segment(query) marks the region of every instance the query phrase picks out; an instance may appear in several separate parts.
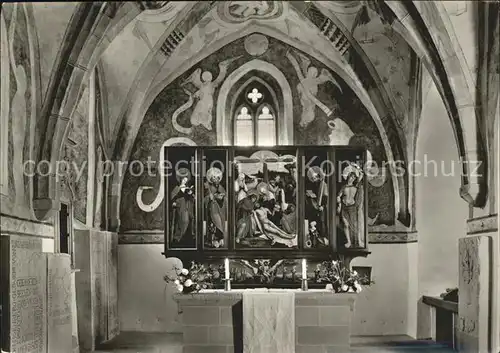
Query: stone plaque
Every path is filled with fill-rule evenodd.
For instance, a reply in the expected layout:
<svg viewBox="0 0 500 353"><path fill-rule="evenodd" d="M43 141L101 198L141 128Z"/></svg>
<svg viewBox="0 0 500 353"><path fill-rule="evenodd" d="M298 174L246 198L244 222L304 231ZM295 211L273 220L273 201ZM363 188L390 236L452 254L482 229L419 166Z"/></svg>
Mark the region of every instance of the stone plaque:
<svg viewBox="0 0 500 353"><path fill-rule="evenodd" d="M2 296L2 349L9 352L24 353L47 353L47 347L46 282L46 254L42 253L42 240L38 238L17 236L1 236L1 248L2 290L7 289L8 295Z"/></svg>
<svg viewBox="0 0 500 353"><path fill-rule="evenodd" d="M93 285L92 265L91 258L94 256L91 244L91 232L88 230L75 230L74 235L75 247L79 250L75 252L75 258L76 266L80 271L75 274L75 278L76 296L78 301L77 310L78 340L80 349L84 351L91 351L95 350L95 340L93 304L93 299L95 292Z"/></svg>
<svg viewBox="0 0 500 353"><path fill-rule="evenodd" d="M71 260L69 255L65 254L47 254L47 306L48 310L47 315L47 334L48 352L52 353L65 352L72 352L72 319L71 304L72 300L71 285Z"/></svg>
<svg viewBox="0 0 500 353"><path fill-rule="evenodd" d="M459 239L459 301L458 338L460 351L471 352L488 352L489 316L490 284L490 261L491 239L487 236L474 236Z"/></svg>
<svg viewBox="0 0 500 353"><path fill-rule="evenodd" d="M108 340L112 339L119 334L118 300L118 290L117 286L118 282L118 236L114 233L109 233L108 242L108 248L109 250L107 258L108 262Z"/></svg>
<svg viewBox="0 0 500 353"><path fill-rule="evenodd" d="M91 255L92 279L94 284L95 296L93 302L93 311L95 327L96 343L97 344L107 341L107 298L106 261L107 249L106 232L92 231L91 234Z"/></svg>

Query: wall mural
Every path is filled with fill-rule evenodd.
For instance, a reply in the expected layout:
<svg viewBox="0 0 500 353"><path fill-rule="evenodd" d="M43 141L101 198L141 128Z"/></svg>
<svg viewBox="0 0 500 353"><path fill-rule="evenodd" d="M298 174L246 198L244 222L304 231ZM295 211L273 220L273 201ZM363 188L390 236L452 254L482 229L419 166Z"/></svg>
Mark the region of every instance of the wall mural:
<svg viewBox="0 0 500 353"><path fill-rule="evenodd" d="M231 23L239 23L254 19L273 19L282 15L283 11L283 5L281 1L225 1L222 6L218 6L218 16L225 21Z"/></svg>
<svg viewBox="0 0 500 353"><path fill-rule="evenodd" d="M36 78L32 77L37 62L31 61L38 56L34 53L33 41L36 34L35 29L31 21L31 8L28 4L16 3L9 6L3 6L1 11L2 75L1 90L2 138L2 169L1 173L2 193L9 196L2 205L7 209L16 206L17 216L31 217L28 198L30 194L28 177L23 174L23 164L25 160L30 158L30 138L33 132L38 97L32 95L39 83Z"/></svg>
<svg viewBox="0 0 500 353"><path fill-rule="evenodd" d="M105 195L104 190L105 186L104 169L103 161L105 160L102 146L98 143L96 151L96 159L95 180L95 184L94 191L95 189L94 210L94 227L100 229L102 226L103 195Z"/></svg>
<svg viewBox="0 0 500 353"><path fill-rule="evenodd" d="M328 81L331 82L339 88L340 92L342 91L339 85L330 72L326 69L322 69L318 75L318 69L310 64L311 62L307 57L298 53L297 55L300 61L300 64L291 52L287 52L287 58L294 68L300 81L296 88L300 96L300 100L302 107L302 111L299 125L303 128L305 127L314 120L316 107L320 108L328 118L334 113L327 106L317 99L318 86Z"/></svg>
<svg viewBox="0 0 500 353"><path fill-rule="evenodd" d="M108 126L105 118L107 115L104 108L102 93L102 84L99 79L98 71L96 71L96 78L95 83L96 93L95 116L96 125L95 126L95 163L94 208L94 218L93 223L95 228L100 229L105 229L106 223L106 198L108 185L108 181L106 177L109 171L109 166L104 162L109 160L108 155L109 151L107 143L109 139L109 126Z"/></svg>
<svg viewBox="0 0 500 353"><path fill-rule="evenodd" d="M89 90L87 86L83 92L73 117L68 128L69 129L65 146L65 152L67 161L71 163L70 166L69 175L66 176L71 186L71 191L74 202L74 217L82 223L86 224L87 195L88 163L88 142Z"/></svg>
<svg viewBox="0 0 500 353"><path fill-rule="evenodd" d="M147 161L148 157L161 162L161 150L166 140L178 138L186 140L195 145L216 145L218 132L214 129L216 114L214 99L218 96L222 81L236 69L256 56L276 66L286 77L292 89L295 144L310 145L359 145L367 148L369 152L368 158L380 164L387 160L381 139L375 124L362 104L352 91L332 72L320 62L274 38L258 34L253 34L245 38L238 39L210 55L181 75L164 89L155 99L147 111L137 135L129 160ZM159 176L133 176L127 169L122 186L121 205L121 231L144 230L161 230L164 226L162 189L164 185ZM386 177L370 178L368 185L368 215L372 222L389 225L394 223L394 193L391 179ZM248 74L266 78L257 69ZM388 139L397 139L394 133ZM237 86L231 92L238 91ZM233 109L228 106L226 111Z"/></svg>
<svg viewBox="0 0 500 353"><path fill-rule="evenodd" d="M385 88L390 92L394 98L394 106L396 110L396 117L405 128L411 128L408 119L408 111L410 100L411 61L412 55L412 51L407 43L392 27L389 23L384 23L379 14L373 10L368 6L364 5L360 9L352 27L352 34L362 48L373 61L375 69L379 75ZM413 131L406 131L407 135Z"/></svg>
<svg viewBox="0 0 500 353"><path fill-rule="evenodd" d="M215 81L211 72L207 70L202 72L201 68L196 69L188 79L182 83L183 86L190 83L196 87L194 93L187 89L183 89L189 97L188 101L176 110L173 114L172 119L172 123L174 127L178 132L188 134L192 133L192 128L181 127L177 121L177 117L186 110L190 108L195 104L190 119L191 126L203 126L208 130L212 130L212 120L214 101L214 91L224 80L227 72L228 66L240 57L238 57L225 60L219 63L219 73Z"/></svg>

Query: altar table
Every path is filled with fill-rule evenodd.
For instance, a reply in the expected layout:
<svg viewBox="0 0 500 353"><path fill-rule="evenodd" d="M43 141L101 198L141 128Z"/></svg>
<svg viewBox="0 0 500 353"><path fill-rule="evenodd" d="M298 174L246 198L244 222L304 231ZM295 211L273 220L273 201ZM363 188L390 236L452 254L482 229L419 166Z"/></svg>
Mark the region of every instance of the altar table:
<svg viewBox="0 0 500 353"><path fill-rule="evenodd" d="M227 291L219 290L207 290L192 294L175 294L174 298L178 303L181 318L184 342L183 353L243 353L242 328L243 319L242 302L243 292L251 289ZM350 347L350 327L356 294L352 293L337 294L324 290L311 290L307 291L276 289L259 289L259 291L293 291L295 295L295 353L315 353L348 352Z"/></svg>

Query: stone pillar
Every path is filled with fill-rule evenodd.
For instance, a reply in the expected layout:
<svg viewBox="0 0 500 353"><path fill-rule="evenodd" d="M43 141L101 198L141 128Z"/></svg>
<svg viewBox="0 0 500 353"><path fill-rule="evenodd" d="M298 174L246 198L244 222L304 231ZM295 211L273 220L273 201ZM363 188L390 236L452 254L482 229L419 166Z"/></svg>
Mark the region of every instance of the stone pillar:
<svg viewBox="0 0 500 353"><path fill-rule="evenodd" d="M485 217L468 220L468 232L466 237L459 239L459 300L458 341L460 352L482 353L498 352L499 335L498 330L499 293L499 264L497 214Z"/></svg>
<svg viewBox="0 0 500 353"><path fill-rule="evenodd" d="M87 166L88 170L87 187L87 208L86 221L89 228L93 228L94 216L94 200L95 174L96 168L95 161L96 145L95 141L96 129L96 101L95 94L96 96L95 70L93 70L89 77L89 86L88 123L88 161Z"/></svg>

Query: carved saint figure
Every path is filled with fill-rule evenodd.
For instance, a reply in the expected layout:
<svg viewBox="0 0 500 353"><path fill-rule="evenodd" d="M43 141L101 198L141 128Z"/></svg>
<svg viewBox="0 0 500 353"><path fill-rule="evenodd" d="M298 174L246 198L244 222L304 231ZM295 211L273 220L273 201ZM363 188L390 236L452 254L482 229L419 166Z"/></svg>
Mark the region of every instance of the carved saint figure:
<svg viewBox="0 0 500 353"><path fill-rule="evenodd" d="M311 189L306 190L306 218L309 222L309 230L308 235L306 238L306 246L311 247L319 245L328 245L327 227L327 211L325 210L328 198L328 186L325 180L325 175L323 170L319 166L314 166L309 168L307 174L308 178L311 183Z"/></svg>
<svg viewBox="0 0 500 353"><path fill-rule="evenodd" d="M363 176L362 172L359 166L354 163L352 163L343 170L343 178L346 179L346 183L341 188L337 196L337 211L340 215L344 232L346 237L345 248L353 248L364 247L364 229L363 206L364 201L362 184L361 183Z"/></svg>
<svg viewBox="0 0 500 353"><path fill-rule="evenodd" d="M298 76L300 81L297 87L299 92L302 108L302 114L300 122L300 127L305 127L315 119L315 108L317 106L329 117L333 112L316 97L318 90L318 86L330 80L334 84L341 90L340 86L328 70L322 69L318 74L318 69L310 64L310 60L305 56L298 54L301 61L301 66L295 57L289 52L286 55L294 68Z"/></svg>
<svg viewBox="0 0 500 353"><path fill-rule="evenodd" d="M202 125L208 130L212 130L212 117L214 93L215 89L220 85L226 76L228 67L231 63L239 58L239 55L238 57L227 59L219 64L219 76L214 81L211 71L204 71L200 68L196 69L187 80L183 82L183 85L191 83L199 89L194 94L188 90L184 89L189 96L189 100L174 112L172 118L172 122L175 129L180 132L188 134L192 133L192 128L188 128L180 126L177 121L178 116L193 105L195 99L197 100L196 104L191 115L190 121L192 126L197 126Z"/></svg>
<svg viewBox="0 0 500 353"><path fill-rule="evenodd" d="M295 234L297 230L296 229L297 218L296 217L296 209L295 204L291 203L287 205L287 206L284 210L283 217L282 215L281 221L281 225L284 231L291 234Z"/></svg>
<svg viewBox="0 0 500 353"><path fill-rule="evenodd" d="M271 241L271 245L274 245L276 242L284 244L290 247L296 245L296 234L290 234L286 232L281 229L268 218L268 215L272 215L271 211L267 208L262 205L256 205L261 207L255 208L255 214L257 218L257 232L265 236Z"/></svg>
<svg viewBox="0 0 500 353"><path fill-rule="evenodd" d="M256 189L253 189L249 191L247 196L239 201L237 205L237 213L236 217L237 221L236 230L236 243L240 243L245 238L253 237L257 227L256 223L256 219L254 213L254 209L258 199L258 193Z"/></svg>
<svg viewBox="0 0 500 353"><path fill-rule="evenodd" d="M257 181L256 177L252 176L248 176L244 173L239 173L238 176L237 180L235 180L234 185L234 190L236 194L236 201L237 203L244 199L247 195L249 190L256 187L258 182ZM249 179L250 181L246 180Z"/></svg>
<svg viewBox="0 0 500 353"><path fill-rule="evenodd" d="M191 180L191 174L187 168L180 168L176 174L178 185L174 187L171 193L172 208L173 208L171 224L171 238L174 244L188 242L194 238L194 210L195 204L194 197L194 186L189 184Z"/></svg>
<svg viewBox="0 0 500 353"><path fill-rule="evenodd" d="M223 172L219 168L213 167L207 170L205 186L205 192L204 205L207 224L207 238L209 246L217 248L224 246L226 235L226 211L227 207L226 196L226 191L222 185L220 184L223 176Z"/></svg>
<svg viewBox="0 0 500 353"><path fill-rule="evenodd" d="M296 196L297 174L297 170L294 164L291 163L284 166L289 171L290 175L287 176L284 180L284 184L283 197L284 201L282 205L283 210L286 210L288 208L288 204L296 202Z"/></svg>

